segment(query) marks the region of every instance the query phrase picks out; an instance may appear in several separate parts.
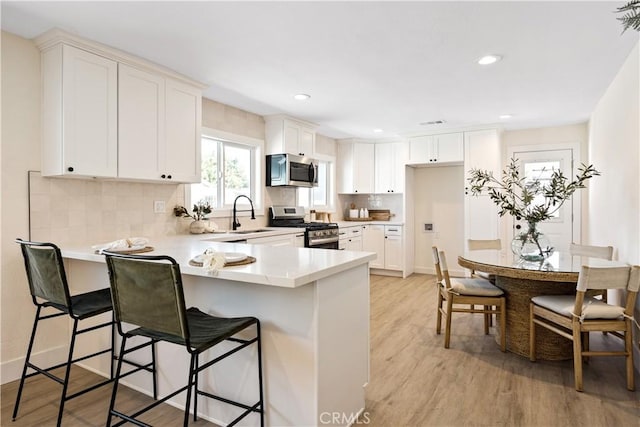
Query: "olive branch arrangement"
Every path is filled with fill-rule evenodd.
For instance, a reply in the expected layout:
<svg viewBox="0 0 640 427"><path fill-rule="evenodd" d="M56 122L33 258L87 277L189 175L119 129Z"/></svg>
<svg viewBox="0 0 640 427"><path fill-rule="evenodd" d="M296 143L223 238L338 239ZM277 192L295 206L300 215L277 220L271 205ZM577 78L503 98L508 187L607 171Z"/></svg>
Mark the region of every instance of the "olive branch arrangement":
<svg viewBox="0 0 640 427"><path fill-rule="evenodd" d="M616 13L625 13L622 17L615 18L623 23L623 34L627 29L631 28L637 31L640 31L640 0L631 0L626 4L618 8L617 9Z"/></svg>
<svg viewBox="0 0 640 427"><path fill-rule="evenodd" d="M496 205L500 208L499 215L503 216L508 213L518 220L523 219L531 225L551 218L564 202L572 196L577 189L585 188L585 182L589 179L600 174L593 165L582 165L578 170L578 174L572 182L559 170L554 170L548 183L543 185L540 179L535 178L527 182L521 174L519 163L517 159L512 158L506 168L502 173L502 179L495 178L492 172L472 168L468 180L473 195L478 195L485 191ZM541 195L545 198L543 204L533 204L537 195Z"/></svg>

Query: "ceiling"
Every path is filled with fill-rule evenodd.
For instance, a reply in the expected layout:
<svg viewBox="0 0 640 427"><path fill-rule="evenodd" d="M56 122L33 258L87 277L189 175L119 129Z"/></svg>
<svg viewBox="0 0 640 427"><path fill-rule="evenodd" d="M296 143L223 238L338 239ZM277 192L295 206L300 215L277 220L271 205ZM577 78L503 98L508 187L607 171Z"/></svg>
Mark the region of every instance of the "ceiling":
<svg viewBox="0 0 640 427"><path fill-rule="evenodd" d="M55 27L131 53L170 68L208 85L204 97L262 115L283 113L319 124L319 133L332 137L382 138L499 123L507 129L531 128L585 122L639 38L637 32L623 30L614 11L622 2L205 2L1 2L2 29L29 39ZM490 53L502 55L504 60L489 66L479 66L476 59ZM293 95L301 92L312 96L308 101L295 101ZM445 120L444 125L420 125L433 120ZM513 114L511 119L499 119L501 114Z"/></svg>

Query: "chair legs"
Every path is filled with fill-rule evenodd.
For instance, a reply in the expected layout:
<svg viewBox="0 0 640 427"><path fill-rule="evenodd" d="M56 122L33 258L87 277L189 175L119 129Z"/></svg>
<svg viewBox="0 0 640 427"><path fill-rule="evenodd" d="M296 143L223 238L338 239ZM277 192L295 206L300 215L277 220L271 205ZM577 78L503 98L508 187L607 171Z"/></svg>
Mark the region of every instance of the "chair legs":
<svg viewBox="0 0 640 427"><path fill-rule="evenodd" d="M633 326L631 320L627 318L625 321L626 325L626 330L624 334L626 366L627 384L627 388L630 392L635 390L634 373L633 345Z"/></svg>
<svg viewBox="0 0 640 427"><path fill-rule="evenodd" d="M439 284L438 287L437 294L438 292L437 299L437 313L436 328L436 332L438 335L441 334L442 314L443 307L442 309L443 301L442 291Z"/></svg>
<svg viewBox="0 0 640 427"><path fill-rule="evenodd" d="M47 315L42 315L42 306L38 305L28 347L12 416L13 422L17 418L20 402L24 388L25 380L30 377L41 374L59 383L62 387L56 426L61 426L65 402L107 384L113 381L113 364L115 357L114 343L115 335L113 318L108 322L80 330L78 329L79 323L79 319L73 317L73 325L67 360L65 362L46 368L41 368L31 363L31 357L37 331L38 323L42 320L63 316L68 316L68 313L60 312ZM72 394L68 395L68 387L72 365L78 361L83 360L106 353L110 353L111 368L110 369L111 377ZM112 344L109 349L101 350L77 359L73 358L75 347L76 337L80 334L102 328L107 326L111 326L111 336ZM65 367L65 373L63 378L58 377L49 372L61 367ZM27 374L28 369L32 369L34 372Z"/></svg>

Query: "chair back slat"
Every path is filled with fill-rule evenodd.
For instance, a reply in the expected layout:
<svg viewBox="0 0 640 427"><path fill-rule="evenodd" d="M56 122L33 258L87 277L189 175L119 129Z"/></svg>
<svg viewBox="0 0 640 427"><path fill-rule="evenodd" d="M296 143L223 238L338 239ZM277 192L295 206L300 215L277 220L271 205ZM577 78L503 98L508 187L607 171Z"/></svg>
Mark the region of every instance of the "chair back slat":
<svg viewBox="0 0 640 427"><path fill-rule="evenodd" d="M467 239L468 251L485 250L502 250L501 240L499 239L484 240L472 239Z"/></svg>
<svg viewBox="0 0 640 427"><path fill-rule="evenodd" d="M183 289L179 265L169 256L158 256L148 257L129 255L115 255L106 253L107 259L115 317L118 323L124 322L155 331L180 337L188 342L189 338Z"/></svg>
<svg viewBox="0 0 640 427"><path fill-rule="evenodd" d="M612 260L613 256L613 246L600 246L580 245L573 243L570 246L570 253L575 256L585 256L604 259L608 260Z"/></svg>
<svg viewBox="0 0 640 427"><path fill-rule="evenodd" d="M69 310L71 305L68 284L60 251L56 245L49 243L31 242L18 239L15 241L20 244L25 264L30 292L36 304L36 297L65 307Z"/></svg>
<svg viewBox="0 0 640 427"><path fill-rule="evenodd" d="M585 291L588 289L626 289L629 283L631 268L630 266L615 267L598 267L582 266L579 276L577 287L577 291Z"/></svg>

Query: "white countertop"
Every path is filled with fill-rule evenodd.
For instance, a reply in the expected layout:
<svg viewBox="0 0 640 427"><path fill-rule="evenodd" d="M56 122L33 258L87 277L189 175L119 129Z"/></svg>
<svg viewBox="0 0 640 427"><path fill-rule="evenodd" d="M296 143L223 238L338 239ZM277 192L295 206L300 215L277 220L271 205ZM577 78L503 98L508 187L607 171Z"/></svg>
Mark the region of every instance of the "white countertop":
<svg viewBox="0 0 640 427"><path fill-rule="evenodd" d="M212 234L172 236L150 239L149 246L154 247L154 251L145 253L140 255L169 255L179 263L183 274L224 279L265 285L294 288L336 274L367 262L376 258L376 253L289 247L277 247L239 243L225 243L225 241L292 233L292 229L284 229L250 234ZM199 267L193 267L188 264L189 260L204 252L208 247L217 251L243 253L256 258L256 262L249 264L224 268L211 274ZM97 262L104 262L104 256L95 254L90 245L61 247L63 258Z"/></svg>
<svg viewBox="0 0 640 427"><path fill-rule="evenodd" d="M337 223L340 228L344 228L349 227L367 225L381 225L398 226L402 226L405 224L401 221L378 221L374 220L372 221L338 221Z"/></svg>

